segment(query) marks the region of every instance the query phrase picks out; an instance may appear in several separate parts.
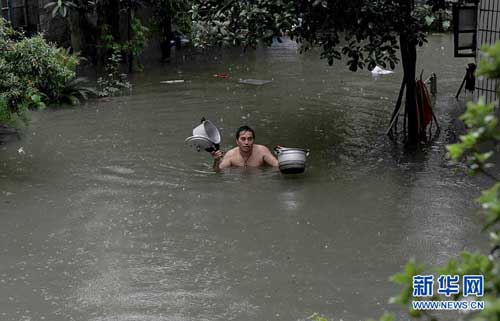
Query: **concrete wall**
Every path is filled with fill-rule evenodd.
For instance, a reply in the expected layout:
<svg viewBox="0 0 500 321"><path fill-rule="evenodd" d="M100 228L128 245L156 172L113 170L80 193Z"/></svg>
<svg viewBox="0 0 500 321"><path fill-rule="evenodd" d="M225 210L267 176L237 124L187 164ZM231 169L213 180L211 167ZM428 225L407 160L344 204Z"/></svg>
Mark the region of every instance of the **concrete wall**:
<svg viewBox="0 0 500 321"><path fill-rule="evenodd" d="M69 32L66 20L60 16L52 17L51 13L51 9L45 9L44 6L48 3L55 0L27 0L32 2L37 5L38 11L38 32L43 33L48 40L56 42L60 44L66 48L69 44Z"/></svg>
<svg viewBox="0 0 500 321"><path fill-rule="evenodd" d="M11 12L10 19L13 26L17 29L21 29L25 31L29 34L36 32L38 23L38 0L35 1L31 0L10 0ZM7 18L7 12L3 12L4 18ZM7 0L3 0L2 3L4 6Z"/></svg>

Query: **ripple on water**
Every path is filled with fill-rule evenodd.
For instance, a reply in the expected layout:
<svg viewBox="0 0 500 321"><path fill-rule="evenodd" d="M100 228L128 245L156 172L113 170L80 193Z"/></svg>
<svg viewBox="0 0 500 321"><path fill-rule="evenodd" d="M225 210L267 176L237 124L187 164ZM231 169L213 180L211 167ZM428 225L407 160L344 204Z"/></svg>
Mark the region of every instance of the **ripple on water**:
<svg viewBox="0 0 500 321"><path fill-rule="evenodd" d="M94 175L90 176L92 180L110 184L124 185L130 187L137 187L141 188L148 187L167 187L176 188L180 186L180 184L171 180L162 179L158 179L158 177L164 178L168 177L170 178L173 176L163 174L162 171L155 171L151 168L147 168L140 171L126 167L114 165L107 166L104 166L94 171ZM177 175L173 177L173 180L179 181L179 175L183 174L184 170L176 167L168 166L170 167L163 167L169 172L175 172ZM151 172L155 177L149 177L147 172Z"/></svg>
<svg viewBox="0 0 500 321"><path fill-rule="evenodd" d="M101 168L104 170L106 170L112 173L119 174L133 174L135 171L132 169L124 167L118 166L106 166Z"/></svg>
<svg viewBox="0 0 500 321"><path fill-rule="evenodd" d="M111 175L98 175L94 177L95 180L103 182L129 186L146 187L152 186L161 187L172 187L176 188L180 186L180 184L171 182L165 180L143 179L131 178L127 178L115 175Z"/></svg>
<svg viewBox="0 0 500 321"><path fill-rule="evenodd" d="M167 315L157 314L153 314L153 315L145 313L144 314L136 313L121 313L116 315L106 316L99 316L88 320L91 321L192 321L192 317L188 314L170 313L165 314ZM208 321L212 318L205 318L201 317L196 319L202 321Z"/></svg>

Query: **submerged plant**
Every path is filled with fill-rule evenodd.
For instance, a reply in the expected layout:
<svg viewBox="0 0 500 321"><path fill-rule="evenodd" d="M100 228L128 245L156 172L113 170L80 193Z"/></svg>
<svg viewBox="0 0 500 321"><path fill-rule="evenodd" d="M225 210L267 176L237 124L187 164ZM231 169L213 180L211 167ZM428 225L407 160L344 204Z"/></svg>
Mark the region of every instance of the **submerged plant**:
<svg viewBox="0 0 500 321"><path fill-rule="evenodd" d="M120 72L120 68L122 60L122 56L119 50L115 49L110 57L109 57L105 66L105 77L99 77L97 81L97 92L100 97L112 96L116 95L122 91L123 89L127 89L131 88L131 84L127 79L127 74Z"/></svg>
<svg viewBox="0 0 500 321"><path fill-rule="evenodd" d="M81 103L82 100L86 100L92 96L100 96L97 90L93 88L84 85L88 80L83 77L79 77L69 81L65 86L62 91L59 99L61 102L65 102L69 103L73 105Z"/></svg>

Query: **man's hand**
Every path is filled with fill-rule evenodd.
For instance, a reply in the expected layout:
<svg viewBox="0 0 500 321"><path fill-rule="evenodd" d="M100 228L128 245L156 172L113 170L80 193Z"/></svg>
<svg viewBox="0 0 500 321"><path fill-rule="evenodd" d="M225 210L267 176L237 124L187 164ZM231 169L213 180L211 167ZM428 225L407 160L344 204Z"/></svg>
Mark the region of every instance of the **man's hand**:
<svg viewBox="0 0 500 321"><path fill-rule="evenodd" d="M215 161L220 161L223 157L224 155L223 151L219 150L216 151L212 152L211 153L211 154Z"/></svg>
<svg viewBox="0 0 500 321"><path fill-rule="evenodd" d="M220 166L219 166L224 155L223 151L219 150L218 150L210 153L214 159L213 168L215 171L219 171L220 170Z"/></svg>

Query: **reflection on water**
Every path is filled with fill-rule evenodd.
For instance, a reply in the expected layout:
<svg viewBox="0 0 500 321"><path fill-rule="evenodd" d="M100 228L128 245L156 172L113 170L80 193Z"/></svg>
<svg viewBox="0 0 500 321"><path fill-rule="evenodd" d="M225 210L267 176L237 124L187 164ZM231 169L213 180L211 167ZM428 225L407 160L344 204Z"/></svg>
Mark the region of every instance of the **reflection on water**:
<svg viewBox="0 0 500 321"><path fill-rule="evenodd" d="M333 319L358 320L378 316L382 310L398 309L387 305L387 299L398 290L386 280L412 256L428 264L440 263L464 249L476 249L487 241L479 233L479 221L471 198L478 193L480 182L472 180L446 160L444 147L451 139L453 117L463 108L451 99L462 79L464 62L451 59L451 35L430 37L430 43L420 50L421 68L439 75L437 113L444 130L436 144L420 152L405 155L384 136L400 84L401 71L374 79L367 71L351 73L340 63L330 67L313 52L300 56L291 42L247 53L231 51L185 59L185 63L147 68L148 72L134 75L134 94L106 102L94 101L78 108L35 113L33 123L22 140L0 148L0 256L0 320L301 320L317 311ZM277 144L311 149L304 175L283 175L274 169L232 169L214 174L210 155L190 149L183 142L202 116L215 122L222 131L224 151L234 146L234 130L244 123L255 128L257 142L271 147ZM240 84L238 79L267 79L273 82L260 86ZM184 78L184 83L162 85L160 81ZM212 77L219 72L229 73L229 80ZM22 146L26 154L16 152Z"/></svg>

